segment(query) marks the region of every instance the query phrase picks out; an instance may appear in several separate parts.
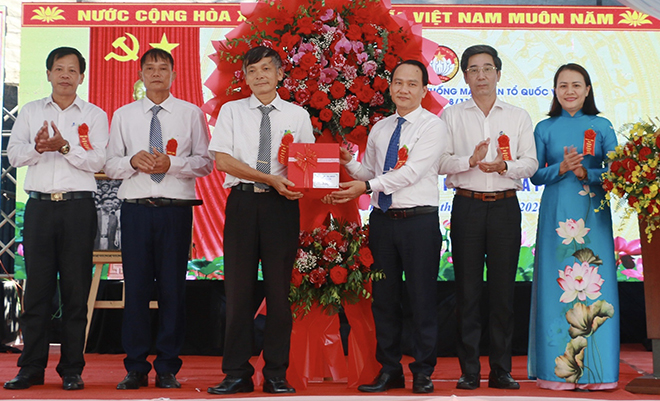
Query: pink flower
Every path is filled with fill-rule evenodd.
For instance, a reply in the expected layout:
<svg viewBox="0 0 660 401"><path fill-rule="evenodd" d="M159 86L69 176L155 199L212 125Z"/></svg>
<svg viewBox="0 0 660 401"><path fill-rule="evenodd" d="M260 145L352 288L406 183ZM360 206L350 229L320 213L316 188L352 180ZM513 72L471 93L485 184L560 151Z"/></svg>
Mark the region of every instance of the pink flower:
<svg viewBox="0 0 660 401"><path fill-rule="evenodd" d="M352 44L352 48L355 53L359 53L363 52L364 48L364 43L357 41L353 41ZM359 55L358 56L359 58Z"/></svg>
<svg viewBox="0 0 660 401"><path fill-rule="evenodd" d="M351 65L345 65L343 69L344 76L346 80L350 81L354 80L357 76L357 69L355 66Z"/></svg>
<svg viewBox="0 0 660 401"><path fill-rule="evenodd" d="M361 52L363 53L357 53L357 60L358 64L361 64L365 62L369 59L369 55L367 53Z"/></svg>
<svg viewBox="0 0 660 401"><path fill-rule="evenodd" d="M338 77L338 72L335 70L331 68L326 68L321 70L319 80L321 83L330 84Z"/></svg>
<svg viewBox="0 0 660 401"><path fill-rule="evenodd" d="M620 272L629 278L633 278L636 279L640 281L644 281L644 275L643 262L641 257L634 261L636 265L634 269L624 269Z"/></svg>
<svg viewBox="0 0 660 401"><path fill-rule="evenodd" d="M349 53L352 49L351 42L343 36L336 44L335 47L334 51L338 53L342 52L345 53Z"/></svg>
<svg viewBox="0 0 660 401"><path fill-rule="evenodd" d="M581 301L586 301L587 297L592 300L597 299L601 294L600 289L604 281L598 273L598 267L592 266L585 262L581 264L575 262L573 267L567 265L564 271L559 270L559 276L558 283L564 291L559 302L569 303L577 298Z"/></svg>
<svg viewBox="0 0 660 401"><path fill-rule="evenodd" d="M583 237L587 235L590 230L589 228L585 228L585 224L582 218L577 221L573 219L567 219L565 223L563 222L559 222L559 228L556 229L556 231L560 237L565 238L562 242L563 244L568 245L574 240L580 244L584 244L584 239Z"/></svg>
<svg viewBox="0 0 660 401"><path fill-rule="evenodd" d="M590 189L589 185L583 185L583 190L581 191L579 191L579 195L583 196L587 196L587 195L592 198L595 197L596 194L595 193L590 191Z"/></svg>
<svg viewBox="0 0 660 401"><path fill-rule="evenodd" d="M384 97L380 92L376 92L370 103L370 106L379 106L383 104L384 102Z"/></svg>
<svg viewBox="0 0 660 401"><path fill-rule="evenodd" d="M378 66L376 62L372 60L371 60L364 63L363 63L362 67L363 73L370 77L371 77L375 76L376 72Z"/></svg>
<svg viewBox="0 0 660 401"><path fill-rule="evenodd" d="M324 22L331 20L334 14L333 10L331 9L327 9L324 14L319 15L319 19Z"/></svg>
<svg viewBox="0 0 660 401"><path fill-rule="evenodd" d="M356 95L351 95L345 98L348 110L353 111L355 111L359 106L359 100Z"/></svg>

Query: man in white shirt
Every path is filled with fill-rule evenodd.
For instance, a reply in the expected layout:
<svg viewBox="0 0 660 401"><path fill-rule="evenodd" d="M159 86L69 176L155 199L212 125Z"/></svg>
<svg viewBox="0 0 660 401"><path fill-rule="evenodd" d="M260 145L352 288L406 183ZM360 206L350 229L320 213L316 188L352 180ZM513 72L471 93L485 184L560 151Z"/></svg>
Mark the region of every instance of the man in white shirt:
<svg viewBox="0 0 660 401"><path fill-rule="evenodd" d="M153 363L156 374L155 386L162 388L179 388L180 384L175 377L182 364L179 354L185 337L185 281L191 237L192 206L202 203L195 199L195 179L210 174L213 162L208 154L208 130L205 116L199 107L171 96L170 89L176 74L173 70L174 59L168 51L152 48L142 56L140 76L146 88L146 96L117 110L113 118L105 172L110 178L123 180L117 196L124 200L121 208L122 258L125 283L125 304L122 331L122 343L127 355L123 362L128 373L117 389L137 389L148 384L148 374L152 367L147 358L151 345L151 325L149 315L149 304L154 284L157 286L159 322L156 343L157 356Z"/></svg>
<svg viewBox="0 0 660 401"><path fill-rule="evenodd" d="M393 69L390 93L397 110L395 114L375 124L370 132L362 165L353 159L348 151L342 149L341 160L351 176L358 180L340 184L342 190L333 193L324 200L336 203L342 203L366 193L375 193L371 200L373 210L370 216L370 248L374 258L373 269L381 269L387 278L373 283L373 302L372 307L376 328L377 346L376 357L383 367L373 383L357 387L362 392L381 392L393 388L405 388L405 381L401 364L402 302L402 297L407 295L413 315L414 333L413 362L409 365L413 376L413 393L431 393L434 389L431 378L437 359L437 316L436 312L437 280L442 239L440 234L438 209L439 197L437 171L440 155L443 149L442 137L446 132L446 125L437 116L422 108L420 103L427 92L428 72L423 64L415 60L406 60ZM405 271L405 283L401 278Z"/></svg>
<svg viewBox="0 0 660 401"><path fill-rule="evenodd" d="M252 376L255 370L249 362L253 347L253 317L255 313L254 295L259 263L261 259L268 312L265 327L263 353L265 362L263 391L269 393L294 393L295 389L286 380L292 323L291 309L288 301L289 285L298 245L299 225L299 210L298 201L304 194L288 188L294 185L287 177L287 166L278 163L277 153L284 133L292 133L294 142L311 143L315 140L309 115L303 108L282 100L277 93L277 84L283 77L282 63L278 53L270 48L259 46L248 51L243 58L243 71L252 94L249 98L229 102L221 107L209 149L215 156L216 168L227 173L224 186L232 190L227 200L224 238L224 259L225 289L227 301L225 338L222 368L226 376L221 383L208 389L208 393L221 395L253 391Z"/></svg>
<svg viewBox="0 0 660 401"><path fill-rule="evenodd" d="M456 277L458 324L458 353L462 374L457 384L458 389L476 389L480 384L479 344L481 337L481 317L479 305L483 286L483 266L487 264L489 319L489 359L490 363L489 388L518 389L519 385L511 376L511 350L514 324L513 317L513 293L520 248L521 216L516 191L522 188L521 179L531 177L538 167L531 119L526 111L496 99L497 83L500 79L502 63L495 49L486 45L477 45L466 49L461 59L461 67L472 94L472 99L447 108L441 117L448 125L448 141L440 162L439 174L447 174L446 186L456 189L453 203L451 223L452 254Z"/></svg>
<svg viewBox="0 0 660 401"><path fill-rule="evenodd" d="M15 167L28 166L24 187L29 196L25 211L24 228L24 246L27 277L21 321L24 349L18 363L20 370L17 376L4 384L4 389L26 389L32 385L43 384L48 357L48 325L51 318L51 306L58 282L62 298L62 344L60 361L57 368L66 390L83 389L84 385L80 375L85 364L83 356L87 318L87 301L92 275L92 255L97 226L96 210L93 197L96 187L94 173L102 169L105 159L105 150L108 139L108 122L106 112L79 98L76 93L77 87L83 82L86 63L79 51L69 47L59 47L50 53L46 61L48 81L52 84L52 94L46 98L28 103L22 109L13 127L7 150L10 163Z"/></svg>

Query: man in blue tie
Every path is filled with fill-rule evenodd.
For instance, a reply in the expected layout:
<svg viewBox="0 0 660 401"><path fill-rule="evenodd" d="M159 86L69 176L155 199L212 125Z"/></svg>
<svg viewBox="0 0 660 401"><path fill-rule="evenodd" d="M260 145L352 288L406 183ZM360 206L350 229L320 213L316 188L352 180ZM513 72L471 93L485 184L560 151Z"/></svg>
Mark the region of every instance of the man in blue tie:
<svg viewBox="0 0 660 401"><path fill-rule="evenodd" d="M405 388L402 364L401 336L403 328L402 298L407 297L413 314L414 334L413 361L409 366L413 376L413 393L431 393L435 389L430 378L436 363L437 322L436 307L437 278L441 246L438 210L439 197L437 169L443 146L441 140L446 131L446 124L435 115L421 107L422 100L427 93L428 73L425 66L417 60L407 60L396 66L392 72L390 94L397 108L395 114L375 124L371 131L362 163L356 162L348 151L342 148L341 161L355 181L339 184L342 189L329 195L324 200L331 203L342 203L366 193L373 194L371 202L373 210L370 216L370 248L374 257L373 268L383 270L386 278L373 284L373 302L372 307L376 328L377 346L376 357L382 366L380 373L371 384L362 385L357 388L364 392L382 392L392 388ZM405 271L405 282L401 277Z"/></svg>
<svg viewBox="0 0 660 401"><path fill-rule="evenodd" d="M155 386L162 388L179 388L180 384L175 376L182 364L179 354L185 337L185 279L191 239L192 206L199 204L195 192L195 180L212 172L212 161L208 153L208 131L205 115L197 106L174 97L169 92L175 77L173 56L165 50L154 48L142 55L140 76L146 88L146 96L117 110L113 117L105 171L110 178L123 180L117 196L124 201L121 207L121 237L125 295L125 304L122 331L122 343L127 355L123 362L128 374L116 387L121 390L134 389L148 385L148 374L153 366L147 359L152 341L149 305L153 288L157 286L159 321L155 344L157 355L153 363L156 374Z"/></svg>

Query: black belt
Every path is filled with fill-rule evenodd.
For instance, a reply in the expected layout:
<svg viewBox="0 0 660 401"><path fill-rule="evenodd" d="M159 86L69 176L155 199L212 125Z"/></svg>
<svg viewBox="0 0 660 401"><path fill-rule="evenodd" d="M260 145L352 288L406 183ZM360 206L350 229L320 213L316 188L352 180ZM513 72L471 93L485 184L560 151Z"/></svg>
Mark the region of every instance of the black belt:
<svg viewBox="0 0 660 401"><path fill-rule="evenodd" d="M232 189L235 189L246 192L263 193L265 193L273 191L274 189L273 187L269 186L266 188L258 188L255 184L249 183L240 183L237 185L232 187Z"/></svg>
<svg viewBox="0 0 660 401"><path fill-rule="evenodd" d="M461 196L476 199L483 201L495 201L516 196L517 191L513 189L499 192L477 192L458 188L455 190L455 194Z"/></svg>
<svg viewBox="0 0 660 401"><path fill-rule="evenodd" d="M195 206L202 205L203 201L200 199L180 199L158 198L141 198L137 199L125 199L124 202L129 203L143 205L151 207L156 207L173 206L177 207L190 206Z"/></svg>
<svg viewBox="0 0 660 401"><path fill-rule="evenodd" d="M433 213L438 214L438 207L432 206L420 206L416 207L403 209L393 209L391 208L384 212L380 209L376 208L373 210L381 213L390 218L395 219L401 219L419 215L429 214Z"/></svg>
<svg viewBox="0 0 660 401"><path fill-rule="evenodd" d="M47 201L62 201L78 199L82 199L93 198L93 192L87 191L55 192L57 193L44 193L33 191L31 191L29 195L30 199L35 199Z"/></svg>

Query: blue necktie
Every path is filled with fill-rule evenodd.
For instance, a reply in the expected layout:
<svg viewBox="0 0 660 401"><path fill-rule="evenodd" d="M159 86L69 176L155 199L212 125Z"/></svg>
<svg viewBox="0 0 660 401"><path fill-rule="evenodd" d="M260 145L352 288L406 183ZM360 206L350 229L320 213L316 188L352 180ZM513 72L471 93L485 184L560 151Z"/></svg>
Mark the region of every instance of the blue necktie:
<svg viewBox="0 0 660 401"><path fill-rule="evenodd" d="M153 115L151 121L150 127L149 144L149 150L153 155L153 148L156 148L159 152L163 153L163 147L162 132L160 122L157 116L158 112L163 109L160 105L156 105L151 108ZM159 183L164 179L165 175L163 172L158 174L151 174L151 178L154 182Z"/></svg>
<svg viewBox="0 0 660 401"><path fill-rule="evenodd" d="M262 117L260 125L260 138L258 152L258 156L256 168L259 171L266 174L270 174L271 150L271 124L269 114L274 108L274 106L262 106L264 105L258 107L262 113ZM260 182L255 182L255 186L263 189L268 188L268 185Z"/></svg>
<svg viewBox="0 0 660 401"><path fill-rule="evenodd" d="M398 117L397 125L390 139L383 168L383 172L384 174L391 170L396 165L398 158L398 153L401 130L402 124L407 121L402 117ZM392 195L380 192L378 198L378 205L383 212L387 211L392 206Z"/></svg>

